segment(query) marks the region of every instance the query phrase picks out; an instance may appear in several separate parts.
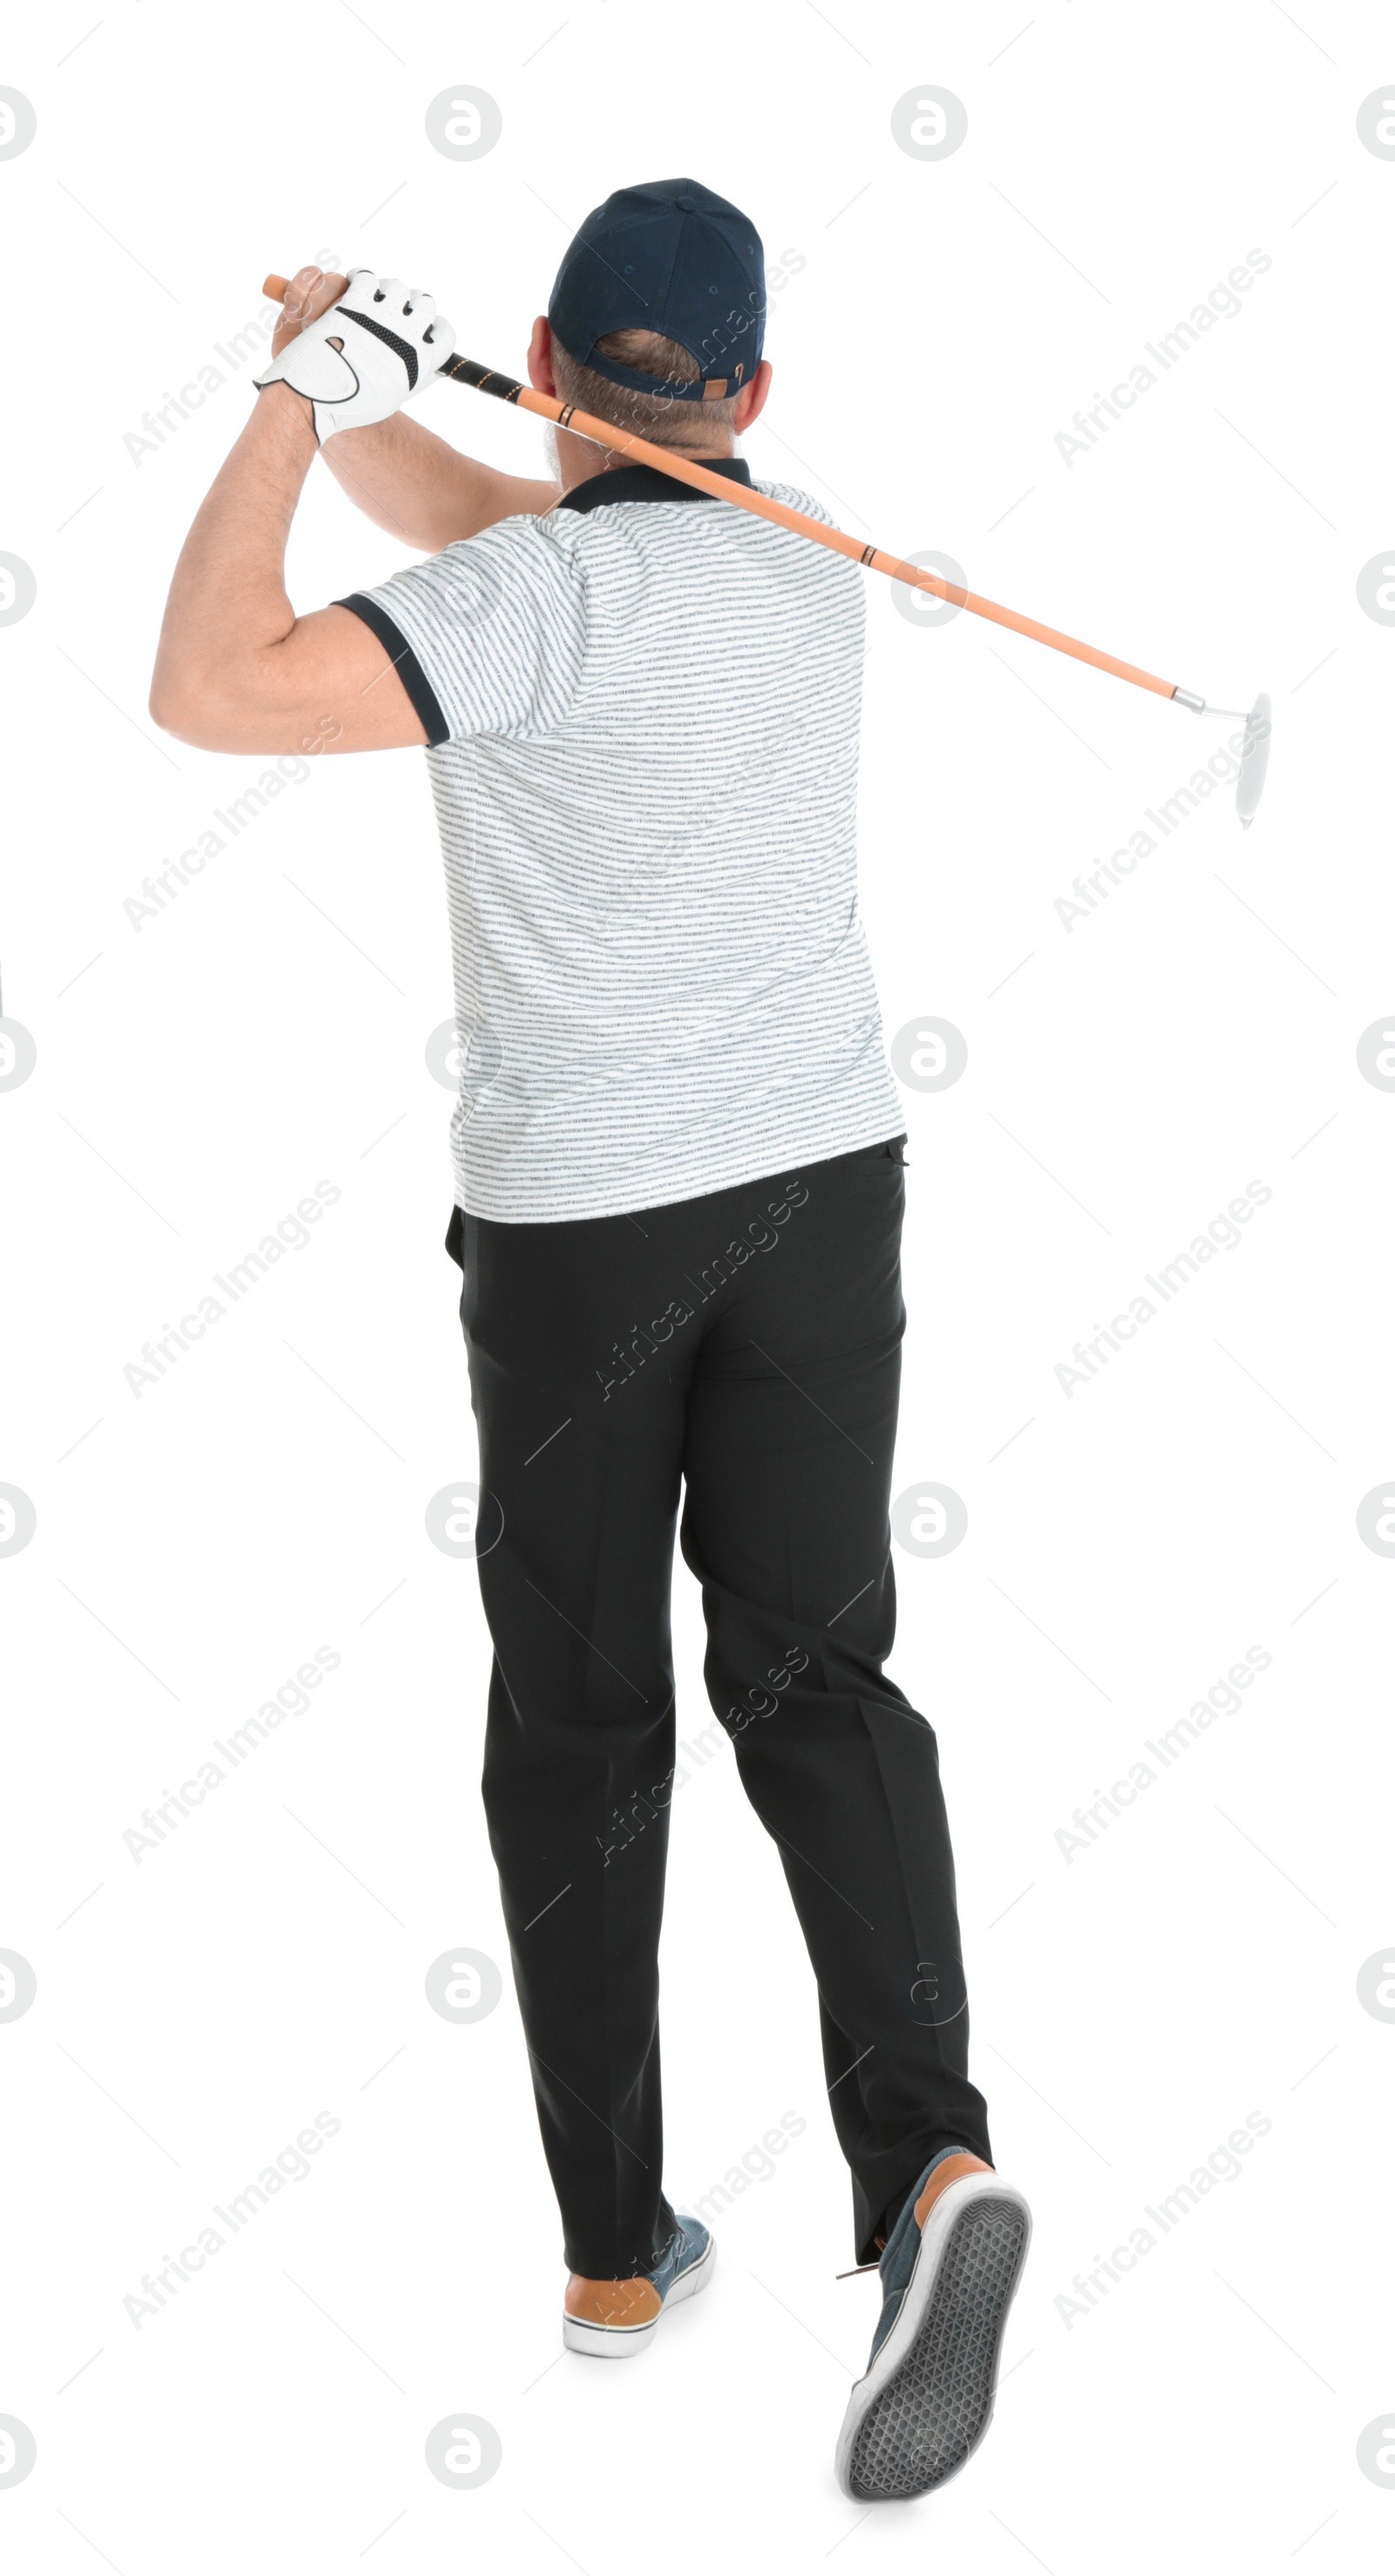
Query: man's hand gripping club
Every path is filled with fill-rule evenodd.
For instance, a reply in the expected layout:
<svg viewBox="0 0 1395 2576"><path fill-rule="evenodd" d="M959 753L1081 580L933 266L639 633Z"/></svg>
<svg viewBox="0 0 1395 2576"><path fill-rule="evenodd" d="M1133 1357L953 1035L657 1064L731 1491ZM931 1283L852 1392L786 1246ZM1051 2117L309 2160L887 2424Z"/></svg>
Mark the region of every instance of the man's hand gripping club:
<svg viewBox="0 0 1395 2576"><path fill-rule="evenodd" d="M455 349L454 327L437 313L435 299L419 290L361 268L348 274L337 297L325 306L324 289L341 281L327 278L299 311L300 329L286 339L256 383L259 388L282 382L309 401L315 435L321 446L334 432L377 425L390 417L437 372Z"/></svg>

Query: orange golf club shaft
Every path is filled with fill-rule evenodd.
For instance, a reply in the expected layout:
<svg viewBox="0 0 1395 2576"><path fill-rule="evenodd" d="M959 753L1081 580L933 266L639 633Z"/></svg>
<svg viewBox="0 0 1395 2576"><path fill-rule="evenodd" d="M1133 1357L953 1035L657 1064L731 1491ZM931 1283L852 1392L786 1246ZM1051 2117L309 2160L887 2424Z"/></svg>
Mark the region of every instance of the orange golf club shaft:
<svg viewBox="0 0 1395 2576"><path fill-rule="evenodd" d="M850 559L1134 685L1169 699L1178 693L1178 686L1082 641L1032 619L810 517L758 491L715 474L670 449L649 442L458 355L447 361L440 373L513 404L717 498L770 521ZM264 280L263 292L271 301L283 303L289 280L273 273Z"/></svg>

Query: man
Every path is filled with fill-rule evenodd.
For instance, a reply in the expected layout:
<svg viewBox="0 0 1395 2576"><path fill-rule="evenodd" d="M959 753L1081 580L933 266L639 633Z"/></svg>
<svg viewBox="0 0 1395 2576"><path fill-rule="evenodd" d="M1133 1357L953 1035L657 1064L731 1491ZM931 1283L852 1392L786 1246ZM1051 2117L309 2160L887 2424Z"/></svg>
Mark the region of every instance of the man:
<svg viewBox="0 0 1395 2576"><path fill-rule="evenodd" d="M863 2499L921 2494L960 2467L988 2424L1004 2317L1026 2252L1026 2203L992 2171L983 2099L967 2078L967 2017L950 1848L932 1731L882 1672L895 1626L888 1515L899 1378L902 1137L855 891L855 790L865 599L854 565L559 428L554 483L477 466L401 414L454 345L430 298L360 270L349 281L306 269L292 283L257 407L198 515L175 572L150 701L159 724L205 748L265 752L427 745L448 879L462 1064L451 1228L480 1448L482 1594L494 1644L483 1785L544 2145L564 2220L567 2346L613 2358L646 2345L664 2309L711 2278L710 2232L663 2196L656 1965L676 1736L668 1606L675 1530L704 1594L707 1687L750 1798L778 1847L817 1978L830 2106L852 2174L857 2260L881 2265L882 2319L837 2448L844 2489ZM528 349L534 386L746 484L734 443L767 401L762 245L745 215L691 180L618 191L581 226ZM370 592L297 618L282 583L285 537L316 446L356 504L428 558Z"/></svg>

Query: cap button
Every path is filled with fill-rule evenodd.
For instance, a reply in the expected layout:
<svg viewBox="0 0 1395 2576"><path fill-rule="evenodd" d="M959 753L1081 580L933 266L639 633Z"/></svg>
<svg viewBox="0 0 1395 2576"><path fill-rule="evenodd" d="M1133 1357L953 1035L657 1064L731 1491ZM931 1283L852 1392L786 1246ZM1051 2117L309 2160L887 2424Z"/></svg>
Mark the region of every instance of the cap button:
<svg viewBox="0 0 1395 2576"><path fill-rule="evenodd" d="M677 208L682 211L696 211L696 202L690 195L684 194L675 198L674 203Z"/></svg>

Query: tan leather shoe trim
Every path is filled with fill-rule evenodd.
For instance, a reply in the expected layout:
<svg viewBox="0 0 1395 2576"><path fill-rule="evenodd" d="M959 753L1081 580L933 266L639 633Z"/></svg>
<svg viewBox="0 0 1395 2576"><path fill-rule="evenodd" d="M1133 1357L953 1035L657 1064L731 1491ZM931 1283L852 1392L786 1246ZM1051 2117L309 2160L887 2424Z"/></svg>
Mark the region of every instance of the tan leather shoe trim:
<svg viewBox="0 0 1395 2576"><path fill-rule="evenodd" d="M987 2173L994 2170L985 2161L968 2152L961 2152L945 2158L935 2166L915 2204L915 2219L922 2228L931 2208L944 2189L961 2178L974 2173Z"/></svg>
<svg viewBox="0 0 1395 2576"><path fill-rule="evenodd" d="M624 2329L648 2323L661 2312L662 2300L653 2283L645 2277L606 2281L570 2274L564 2298L565 2314L595 2325Z"/></svg>

